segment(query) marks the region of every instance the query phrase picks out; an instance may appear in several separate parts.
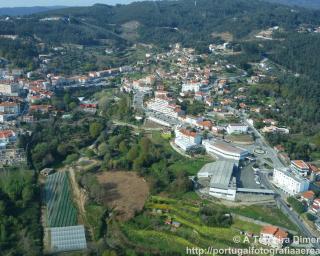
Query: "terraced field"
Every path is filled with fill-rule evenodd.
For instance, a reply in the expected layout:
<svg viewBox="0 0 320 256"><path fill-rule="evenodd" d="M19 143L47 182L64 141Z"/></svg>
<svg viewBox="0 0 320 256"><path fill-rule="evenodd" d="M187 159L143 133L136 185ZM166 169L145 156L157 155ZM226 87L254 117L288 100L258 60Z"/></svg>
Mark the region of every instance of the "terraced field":
<svg viewBox="0 0 320 256"><path fill-rule="evenodd" d="M216 248L225 248L230 246L243 247L249 246L244 244L234 244L232 238L239 235L241 231L256 233L260 232L261 226L249 223L243 221L235 220L231 227L226 228L220 227L211 227L206 225L201 221L199 212L201 208L197 204L156 196L152 196L146 204L144 213L136 217L131 221L120 226L123 233L129 241L139 247L143 247L146 250L175 253L178 255L184 255L186 247L197 247L206 248L213 245ZM164 223L168 218L178 222L182 225L176 229Z"/></svg>
<svg viewBox="0 0 320 256"><path fill-rule="evenodd" d="M72 200L72 195L70 189L68 174L65 172L58 172L48 176L45 184L44 191L44 202L46 205L46 227L59 227L72 226L77 224L77 211Z"/></svg>

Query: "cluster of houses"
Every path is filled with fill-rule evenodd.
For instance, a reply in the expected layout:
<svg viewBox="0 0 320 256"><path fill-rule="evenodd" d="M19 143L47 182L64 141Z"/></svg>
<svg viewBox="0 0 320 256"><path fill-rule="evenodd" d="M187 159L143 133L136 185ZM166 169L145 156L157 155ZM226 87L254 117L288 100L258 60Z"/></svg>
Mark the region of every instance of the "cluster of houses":
<svg viewBox="0 0 320 256"><path fill-rule="evenodd" d="M17 135L15 130L16 124L20 121L29 123L35 121L37 113L45 114L50 113L57 114L57 110L49 102L54 95L56 89L60 87L77 86L82 86L95 81L95 79L112 76L133 70L130 66L124 66L119 68L90 72L86 75L79 76L65 77L48 73L45 78L42 74L40 79L34 79L39 74L35 71L26 73L21 69L17 69L9 70L5 68L0 69L0 136L1 164L7 164L13 162L13 158L24 160L25 160L24 152L15 147L14 143L17 139ZM79 109L88 113L96 113L97 109L97 103L89 101L80 101ZM52 55L41 55L38 59L43 63L49 63ZM10 148L6 147L10 144Z"/></svg>
<svg viewBox="0 0 320 256"><path fill-rule="evenodd" d="M153 86L157 78L153 75L151 75L144 77L144 78L132 80L127 78L123 78L122 81L122 86L120 87L120 91L130 93L134 91L134 90L137 91L148 93L152 91L152 84Z"/></svg>

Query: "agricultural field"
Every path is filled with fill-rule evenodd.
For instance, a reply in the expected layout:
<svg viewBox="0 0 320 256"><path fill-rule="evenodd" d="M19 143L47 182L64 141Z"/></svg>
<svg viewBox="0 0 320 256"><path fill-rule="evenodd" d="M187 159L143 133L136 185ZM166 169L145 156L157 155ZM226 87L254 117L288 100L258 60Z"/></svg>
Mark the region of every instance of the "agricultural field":
<svg viewBox="0 0 320 256"><path fill-rule="evenodd" d="M141 211L149 194L149 189L148 185L144 179L138 176L135 172L123 171L117 171L113 172L104 172L97 175L98 181L106 191L106 197L104 198L104 202L106 206L113 209L117 214L117 219L123 220L127 220L133 217L135 213Z"/></svg>
<svg viewBox="0 0 320 256"><path fill-rule="evenodd" d="M230 211L237 214L247 217L262 221L267 222L271 224L283 227L292 230L297 230L297 227L275 206L263 206L253 205L251 206L243 206L230 208Z"/></svg>
<svg viewBox="0 0 320 256"><path fill-rule="evenodd" d="M201 203L198 201L184 201L157 196L152 196L146 204L144 212L133 219L129 222L120 224L120 228L123 234L126 238L126 242L132 244L145 251L149 251L161 253L173 253L177 255L185 255L186 247L197 247L206 248L213 245L217 248L223 248L231 246L236 246L233 242L232 238L239 235L240 231L249 232L256 234L260 232L261 226L243 221L238 220L234 220L230 227L207 226L202 221L200 217L200 211ZM168 218L174 222L178 222L180 226L176 227L167 223ZM238 249L249 245L243 244L237 244Z"/></svg>
<svg viewBox="0 0 320 256"><path fill-rule="evenodd" d="M72 226L77 224L77 210L72 200L72 194L69 181L68 174L65 172L58 172L48 176L44 188L44 202L46 206L45 223L45 227L59 227Z"/></svg>

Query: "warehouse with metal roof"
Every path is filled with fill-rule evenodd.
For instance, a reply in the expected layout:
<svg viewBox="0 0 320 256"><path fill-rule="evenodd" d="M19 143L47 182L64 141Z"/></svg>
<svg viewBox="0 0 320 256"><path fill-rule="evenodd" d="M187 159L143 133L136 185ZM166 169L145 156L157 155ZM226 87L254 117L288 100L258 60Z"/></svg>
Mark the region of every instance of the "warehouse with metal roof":
<svg viewBox="0 0 320 256"><path fill-rule="evenodd" d="M234 175L233 175L236 170L237 172L237 166L235 162L229 161L221 160L204 165L198 173L198 179L206 178L210 178L209 189L209 195L216 196L214 197L230 200L235 200L236 192L237 188L236 187L236 179Z"/></svg>

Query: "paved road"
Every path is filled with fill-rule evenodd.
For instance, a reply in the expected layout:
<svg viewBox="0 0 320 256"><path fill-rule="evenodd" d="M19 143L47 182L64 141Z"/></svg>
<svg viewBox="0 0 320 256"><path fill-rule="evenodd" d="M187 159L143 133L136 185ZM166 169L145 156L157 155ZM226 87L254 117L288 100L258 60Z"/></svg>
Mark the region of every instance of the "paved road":
<svg viewBox="0 0 320 256"><path fill-rule="evenodd" d="M300 218L298 214L289 208L285 201L281 196L282 192L278 189L273 186L269 180L266 173L261 173L260 177L263 185L267 188L276 192L276 194L275 198L278 208L287 216L288 216L291 221L296 224L301 232L305 237L314 238L314 236L311 231L307 228L303 221ZM316 248L320 249L320 244L311 244Z"/></svg>
<svg viewBox="0 0 320 256"><path fill-rule="evenodd" d="M296 224L303 235L310 238L314 238L314 236L310 230L306 226L297 213L290 209L285 202L283 192L278 189L272 185L267 176L268 172L264 171L260 173L260 177L263 185L268 189L275 191L276 195L275 199L278 207L285 215L289 217L292 222ZM263 157L269 157L272 161L275 168L280 168L285 166L280 160L277 155L276 151L267 143L265 139L256 128L247 121L248 116L244 113L240 113L237 109L230 108L230 110L234 112L240 116L243 122L247 124L251 129L253 131L256 138L256 146L260 147L267 152ZM316 243L318 244L313 244L314 247L320 249L320 244Z"/></svg>

